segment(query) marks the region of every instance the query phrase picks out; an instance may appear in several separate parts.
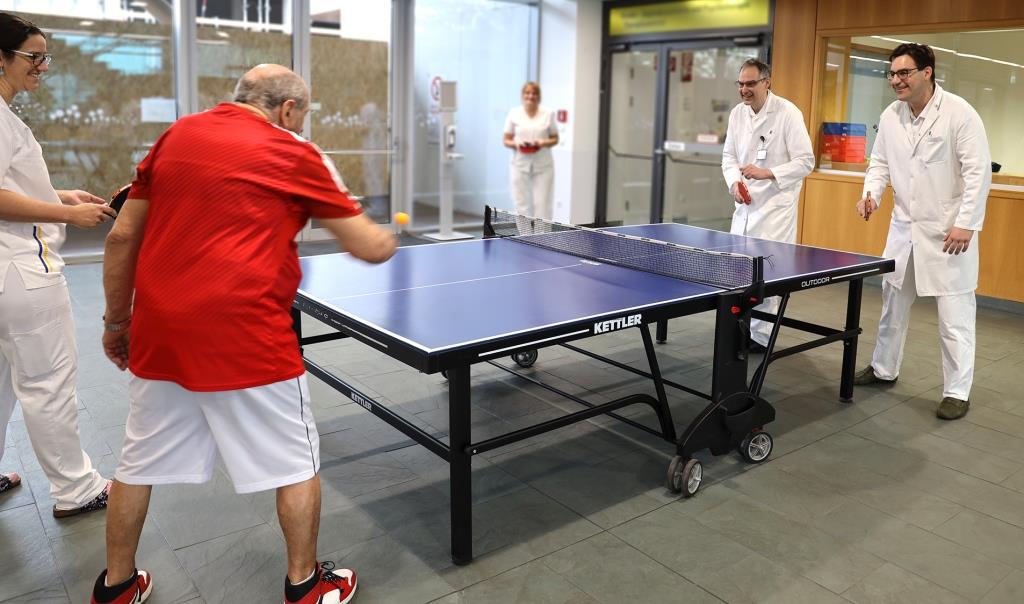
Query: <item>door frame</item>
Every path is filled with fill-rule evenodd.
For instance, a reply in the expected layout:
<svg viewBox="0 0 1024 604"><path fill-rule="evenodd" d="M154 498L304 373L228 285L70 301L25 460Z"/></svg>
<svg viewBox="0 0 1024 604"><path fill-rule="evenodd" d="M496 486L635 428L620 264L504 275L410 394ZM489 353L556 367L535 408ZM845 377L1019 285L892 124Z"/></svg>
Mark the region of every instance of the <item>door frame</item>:
<svg viewBox="0 0 1024 604"><path fill-rule="evenodd" d="M623 36L612 38L609 34L609 12L619 6L652 2L637 0L625 0L617 2L605 2L603 6L601 64L599 99L599 126L597 156L597 181L595 205L595 225L607 225L607 191L612 64L612 54L633 51L656 52L658 64L668 66L670 51L723 47L756 46L761 48L758 58L770 65L775 7L771 2L768 27L735 28L727 30L697 30ZM655 94L654 137L652 152L651 208L650 223L663 222L665 174L665 153L663 149L667 127L669 69L663 69L658 76Z"/></svg>

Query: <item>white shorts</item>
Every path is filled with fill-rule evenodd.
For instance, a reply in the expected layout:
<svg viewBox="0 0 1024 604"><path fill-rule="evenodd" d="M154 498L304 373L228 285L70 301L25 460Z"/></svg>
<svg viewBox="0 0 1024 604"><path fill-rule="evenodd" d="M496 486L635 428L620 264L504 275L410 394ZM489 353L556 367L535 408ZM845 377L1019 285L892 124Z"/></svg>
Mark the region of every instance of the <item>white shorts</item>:
<svg viewBox="0 0 1024 604"><path fill-rule="evenodd" d="M129 384L130 407L121 459L114 476L120 482L137 485L208 482L212 476L219 450L237 493L247 493L277 488L311 479L319 470L319 440L311 410L306 375L259 387L217 392L193 392L173 382L145 379L132 375Z"/></svg>

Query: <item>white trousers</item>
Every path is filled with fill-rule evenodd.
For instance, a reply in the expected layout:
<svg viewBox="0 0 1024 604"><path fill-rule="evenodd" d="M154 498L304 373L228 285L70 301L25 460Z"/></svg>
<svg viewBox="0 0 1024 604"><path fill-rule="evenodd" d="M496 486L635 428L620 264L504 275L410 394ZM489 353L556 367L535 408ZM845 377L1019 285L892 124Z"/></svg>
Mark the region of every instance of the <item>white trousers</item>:
<svg viewBox="0 0 1024 604"><path fill-rule="evenodd" d="M936 296L943 371L943 396L967 400L972 386L975 356L975 342L976 297L974 291L961 294ZM885 379L894 379L898 376L903 357L909 322L911 306L917 297L913 255L908 261L902 288L897 288L883 280L883 303L878 335L871 364L876 376Z"/></svg>
<svg viewBox="0 0 1024 604"><path fill-rule="evenodd" d="M79 507L99 495L107 483L92 466L90 458L82 449L79 435L76 390L77 356L73 318L67 286L63 283L27 291L18 270L11 263L0 298L0 431L0 458L4 451L6 429L16 403L20 401L28 435L38 461L50 483L50 495L60 510Z"/></svg>
<svg viewBox="0 0 1024 604"><path fill-rule="evenodd" d="M763 346L767 346L773 324L769 322L757 319L751 319L750 325L751 339ZM781 302L781 298L777 296L772 296L765 299L763 303L755 307L756 310L774 314L777 314Z"/></svg>
<svg viewBox="0 0 1024 604"><path fill-rule="evenodd" d="M514 162L510 164L510 192L515 205L515 209L517 214L548 220L552 220L552 206L554 171L553 165L537 168L531 164L519 165Z"/></svg>

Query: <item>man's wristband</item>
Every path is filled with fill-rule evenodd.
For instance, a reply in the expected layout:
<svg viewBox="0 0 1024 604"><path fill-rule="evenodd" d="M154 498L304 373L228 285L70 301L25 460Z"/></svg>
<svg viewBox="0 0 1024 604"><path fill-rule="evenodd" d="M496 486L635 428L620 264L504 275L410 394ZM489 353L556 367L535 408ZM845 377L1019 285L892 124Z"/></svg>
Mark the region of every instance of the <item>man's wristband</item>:
<svg viewBox="0 0 1024 604"><path fill-rule="evenodd" d="M131 318L130 317L126 319L119 322L108 322L104 315L103 320L104 330L111 332L120 332L128 328L131 322Z"/></svg>

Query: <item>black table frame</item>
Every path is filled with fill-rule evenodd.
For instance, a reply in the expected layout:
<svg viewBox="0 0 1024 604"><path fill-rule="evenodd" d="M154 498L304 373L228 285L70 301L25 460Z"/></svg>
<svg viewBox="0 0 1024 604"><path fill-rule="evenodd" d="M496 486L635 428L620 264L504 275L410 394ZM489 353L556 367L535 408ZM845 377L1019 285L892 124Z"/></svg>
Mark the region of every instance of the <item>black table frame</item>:
<svg viewBox="0 0 1024 604"><path fill-rule="evenodd" d="M472 559L471 456L601 415L608 415L675 444L680 455L689 455L706 448L717 455L733 449L737 435L721 419L726 416L737 416L749 402L736 403L735 393L749 392L758 395L771 361L841 340L844 348L839 395L842 401L852 401L863 279L893 270L894 261L880 259L877 263L816 275L809 275L764 284L763 296L782 296L778 316L752 310L751 291L734 291L661 305L639 311L613 314L431 354L374 329L299 291L292 309L293 326L301 347L350 336L424 373L444 372L449 382L449 421L448 444L417 426L309 358L303 358L308 372L449 463L451 507L451 554L454 564L468 564ZM584 406L583 410L476 443L471 438L470 366L486 361ZM493 359L557 344L653 380L657 397L642 393L628 395L609 402L594 404L498 363ZM654 322L659 343L665 341L669 319L709 311L716 313L711 393L704 393L662 377L649 327ZM594 333L594 326L606 320L641 315L638 326L650 369L646 372L574 346L570 342L599 335ZM841 330L784 317L791 292L849 281L845 322ZM678 439L664 387L673 387L710 400L706 409L696 417ZM751 382L747 382L747 328L751 316L775 322L768 349ZM647 404L655 410L660 424L656 429L616 414L617 409L636 404ZM775 352L778 331L783 326L815 334L820 338ZM302 337L301 314L308 315L337 330L333 333ZM762 400L753 423L774 418L774 410Z"/></svg>

